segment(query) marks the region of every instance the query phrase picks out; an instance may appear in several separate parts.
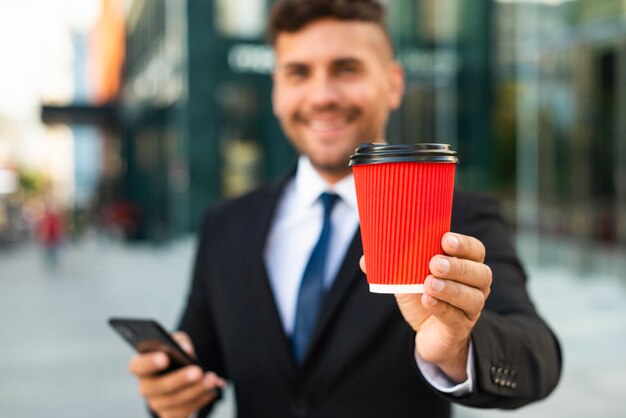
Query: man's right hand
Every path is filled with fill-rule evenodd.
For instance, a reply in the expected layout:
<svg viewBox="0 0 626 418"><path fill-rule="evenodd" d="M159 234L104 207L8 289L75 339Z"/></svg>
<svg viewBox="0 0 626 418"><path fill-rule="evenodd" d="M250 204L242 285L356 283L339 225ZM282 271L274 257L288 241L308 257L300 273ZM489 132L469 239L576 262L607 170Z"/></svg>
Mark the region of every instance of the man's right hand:
<svg viewBox="0 0 626 418"><path fill-rule="evenodd" d="M167 368L169 363L169 357L164 352L153 352L134 356L129 364L129 371L139 379L139 391L146 400L151 410L155 412L160 418L187 418L217 398L217 389L225 388L225 381L213 372L204 373L199 366L188 366L164 375L157 375L157 373ZM184 332L177 332L172 335L179 345L189 354L195 357L193 346L189 337Z"/></svg>

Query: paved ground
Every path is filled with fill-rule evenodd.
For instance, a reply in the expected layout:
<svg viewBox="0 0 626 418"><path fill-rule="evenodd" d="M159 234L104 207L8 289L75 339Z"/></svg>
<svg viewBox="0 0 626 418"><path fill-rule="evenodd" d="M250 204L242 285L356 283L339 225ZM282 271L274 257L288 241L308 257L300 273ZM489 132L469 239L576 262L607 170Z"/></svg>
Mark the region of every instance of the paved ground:
<svg viewBox="0 0 626 418"><path fill-rule="evenodd" d="M121 245L111 241L91 238L64 249L59 270L55 272L45 270L39 250L29 244L0 254L0 417L14 418L57 417L129 418L146 416L143 404L135 393L135 384L125 370L131 351L106 325L107 318L113 315L155 317L168 327L174 326L181 307L189 274L193 245L192 240L184 240L162 247ZM577 276L564 267L556 268L531 268L531 289L540 310L557 331L565 348L565 368L561 385L549 400L514 412L455 409L455 416L461 418L490 417L598 417L609 418L623 416L626 404L621 384L626 375L626 303L626 280L602 276ZM233 417L232 395L227 393L227 399L215 415L220 418Z"/></svg>

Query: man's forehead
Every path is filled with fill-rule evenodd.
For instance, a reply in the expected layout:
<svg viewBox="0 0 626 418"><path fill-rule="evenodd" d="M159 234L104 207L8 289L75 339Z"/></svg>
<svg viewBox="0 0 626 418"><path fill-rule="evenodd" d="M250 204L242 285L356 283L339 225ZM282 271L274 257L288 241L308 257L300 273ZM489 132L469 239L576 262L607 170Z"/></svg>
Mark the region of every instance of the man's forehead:
<svg viewBox="0 0 626 418"><path fill-rule="evenodd" d="M277 58L277 66L283 68L293 66L307 66L312 65L315 63L331 66L346 64L359 64L366 60L361 56L347 51L345 55L330 56L322 61L320 61L319 57L313 57L309 55L293 56Z"/></svg>

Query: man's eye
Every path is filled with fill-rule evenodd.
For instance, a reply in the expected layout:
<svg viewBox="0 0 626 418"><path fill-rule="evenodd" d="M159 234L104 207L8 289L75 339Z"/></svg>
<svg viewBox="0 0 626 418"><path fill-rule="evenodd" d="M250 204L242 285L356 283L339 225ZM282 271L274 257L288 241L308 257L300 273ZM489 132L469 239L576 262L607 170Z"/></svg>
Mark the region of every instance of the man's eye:
<svg viewBox="0 0 626 418"><path fill-rule="evenodd" d="M340 74L354 74L358 72L358 70L357 66L353 66L347 65L349 66L342 66L337 69L337 72Z"/></svg>
<svg viewBox="0 0 626 418"><path fill-rule="evenodd" d="M302 68L291 68L286 71L286 76L289 78L302 78L306 76L307 74L307 70Z"/></svg>

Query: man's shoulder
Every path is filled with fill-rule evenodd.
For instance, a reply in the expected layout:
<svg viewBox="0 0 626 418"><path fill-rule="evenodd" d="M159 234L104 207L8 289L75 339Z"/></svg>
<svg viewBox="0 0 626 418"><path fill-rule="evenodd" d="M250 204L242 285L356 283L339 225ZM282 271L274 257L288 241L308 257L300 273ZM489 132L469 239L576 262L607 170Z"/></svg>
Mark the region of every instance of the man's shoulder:
<svg viewBox="0 0 626 418"><path fill-rule="evenodd" d="M214 224L218 224L226 222L240 222L248 218L255 217L262 210L273 204L279 196L285 181L282 179L276 182L263 184L243 194L236 197L225 198L209 206L205 212L204 219L205 223L210 222Z"/></svg>
<svg viewBox="0 0 626 418"><path fill-rule="evenodd" d="M487 192L481 191L466 190L457 188L454 193L453 204L454 206L459 207L479 205L492 205L497 204L497 200L493 194Z"/></svg>
<svg viewBox="0 0 626 418"><path fill-rule="evenodd" d="M474 216L481 213L498 214L500 209L498 201L495 196L487 192L456 189L454 193L452 213L453 220L459 220Z"/></svg>

